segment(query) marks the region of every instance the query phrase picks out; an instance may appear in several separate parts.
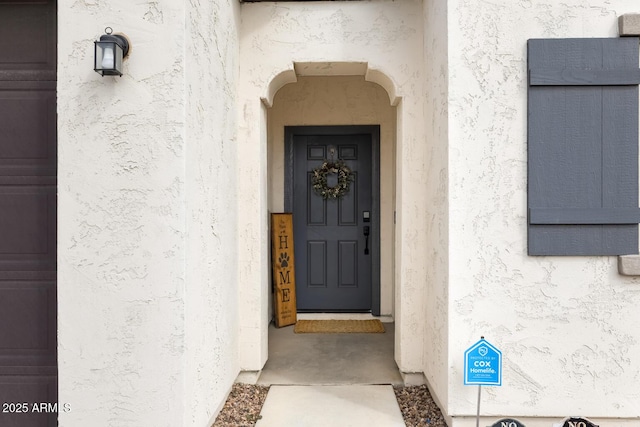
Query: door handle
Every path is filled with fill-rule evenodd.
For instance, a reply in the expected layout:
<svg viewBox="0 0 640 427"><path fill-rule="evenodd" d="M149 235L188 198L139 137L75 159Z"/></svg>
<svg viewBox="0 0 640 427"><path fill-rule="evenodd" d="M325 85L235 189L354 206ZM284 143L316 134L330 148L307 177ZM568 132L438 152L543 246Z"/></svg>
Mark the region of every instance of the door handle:
<svg viewBox="0 0 640 427"><path fill-rule="evenodd" d="M364 254L367 255L369 254L368 242L369 238L370 230L370 226L365 226L363 227L363 231L365 238L365 245Z"/></svg>

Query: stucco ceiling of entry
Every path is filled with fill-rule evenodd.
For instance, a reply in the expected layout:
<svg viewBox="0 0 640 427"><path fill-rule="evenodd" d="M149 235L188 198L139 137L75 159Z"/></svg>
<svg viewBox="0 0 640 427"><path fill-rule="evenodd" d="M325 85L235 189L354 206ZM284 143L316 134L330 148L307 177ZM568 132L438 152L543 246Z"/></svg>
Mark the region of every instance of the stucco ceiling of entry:
<svg viewBox="0 0 640 427"><path fill-rule="evenodd" d="M364 76L365 80L376 83L383 87L387 91L392 106L396 106L400 99L396 92L396 88L391 78L382 72L378 70L370 68L367 62L294 62L291 69L283 71L277 75L273 77L267 88L267 93L261 99L267 107L271 107L276 92L283 86L289 83L293 83L297 81L297 76L351 76L360 75Z"/></svg>

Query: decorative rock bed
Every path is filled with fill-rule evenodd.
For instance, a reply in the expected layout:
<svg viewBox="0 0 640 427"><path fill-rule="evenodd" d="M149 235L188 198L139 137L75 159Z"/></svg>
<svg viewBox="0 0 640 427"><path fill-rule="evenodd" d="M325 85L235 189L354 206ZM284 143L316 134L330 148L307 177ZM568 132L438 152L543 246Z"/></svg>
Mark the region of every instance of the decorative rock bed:
<svg viewBox="0 0 640 427"><path fill-rule="evenodd" d="M257 421L268 392L269 386L264 386L241 384L234 384L231 393L212 427L253 427ZM435 427L447 427L440 410L432 398L426 386L399 387L394 387L394 392L407 427L418 427L422 426Z"/></svg>

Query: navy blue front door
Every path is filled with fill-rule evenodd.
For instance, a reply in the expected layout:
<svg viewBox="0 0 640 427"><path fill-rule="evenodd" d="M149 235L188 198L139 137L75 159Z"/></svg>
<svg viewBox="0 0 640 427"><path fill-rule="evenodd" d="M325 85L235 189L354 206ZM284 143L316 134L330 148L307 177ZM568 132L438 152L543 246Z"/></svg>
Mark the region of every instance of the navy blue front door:
<svg viewBox="0 0 640 427"><path fill-rule="evenodd" d="M339 311L377 311L379 303L374 307L374 294L379 294L379 224L377 199L374 195L374 167L377 150L377 126L359 127L340 127L323 127L287 128L288 148L292 157L288 165L291 192L288 196L293 214L296 268L296 295L298 311L332 312ZM338 199L324 198L315 191L312 185L313 171L327 161L342 161L353 171L353 179L348 192ZM337 175L328 174L328 186L332 187L337 184Z"/></svg>

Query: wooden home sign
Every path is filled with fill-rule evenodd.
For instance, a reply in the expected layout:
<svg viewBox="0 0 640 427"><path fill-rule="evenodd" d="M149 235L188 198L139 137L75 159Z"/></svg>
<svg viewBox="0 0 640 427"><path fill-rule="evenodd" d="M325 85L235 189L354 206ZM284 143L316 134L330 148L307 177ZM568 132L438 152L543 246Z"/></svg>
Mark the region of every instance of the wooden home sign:
<svg viewBox="0 0 640 427"><path fill-rule="evenodd" d="M281 327L295 324L297 320L295 285L294 250L293 239L293 225L291 213L271 213L272 237L272 262L274 297L275 321L276 327Z"/></svg>

